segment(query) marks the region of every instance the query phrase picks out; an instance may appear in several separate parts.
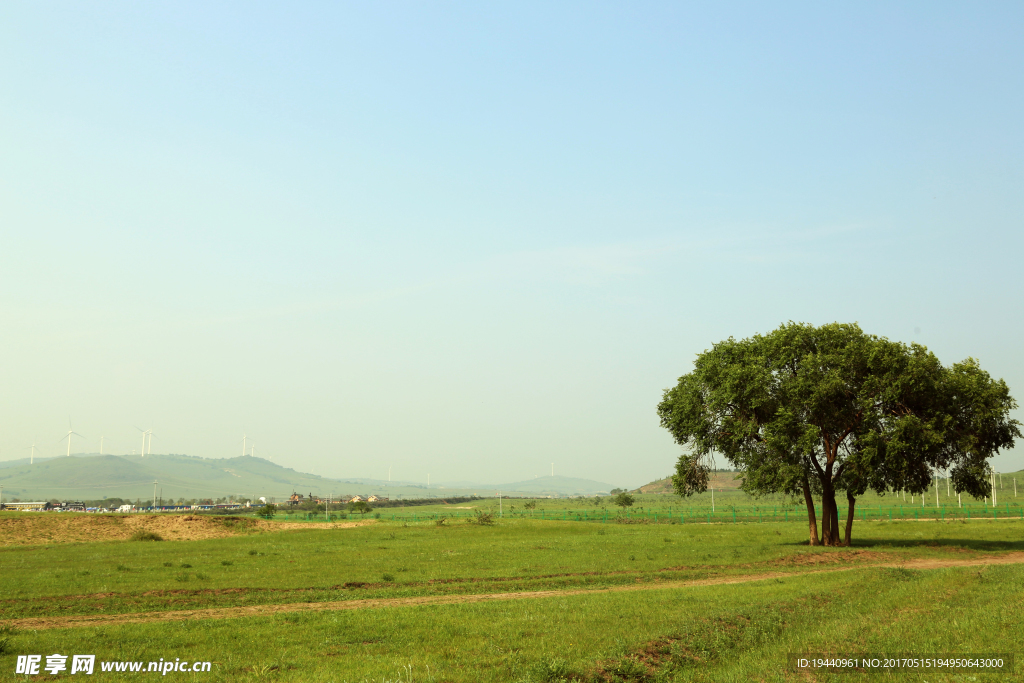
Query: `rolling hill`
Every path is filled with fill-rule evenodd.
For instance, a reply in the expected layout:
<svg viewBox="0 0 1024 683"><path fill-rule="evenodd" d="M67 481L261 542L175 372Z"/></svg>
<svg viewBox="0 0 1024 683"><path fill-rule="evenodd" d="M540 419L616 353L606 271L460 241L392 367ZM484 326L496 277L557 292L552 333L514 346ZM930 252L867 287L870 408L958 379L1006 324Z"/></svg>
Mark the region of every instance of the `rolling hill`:
<svg viewBox="0 0 1024 683"><path fill-rule="evenodd" d="M394 499L476 495L493 497L499 490L511 496L583 494L606 492L610 487L599 482L565 477L546 477L499 486L449 485L426 486L407 482L390 482L367 479L331 479L286 468L259 457L243 456L226 459L208 459L194 456L153 454L144 457L136 455L91 455L35 459L34 465L28 459L0 462L0 482L5 500L20 499L96 500L108 497L148 500L152 498L155 480L158 496L166 500L228 497L284 499L294 491L319 495L383 495Z"/></svg>
<svg viewBox="0 0 1024 683"><path fill-rule="evenodd" d="M736 473L730 472L713 472L710 477L709 486L719 490L739 490L742 480L736 478ZM646 494L673 494L671 477L666 477L642 486L634 491Z"/></svg>

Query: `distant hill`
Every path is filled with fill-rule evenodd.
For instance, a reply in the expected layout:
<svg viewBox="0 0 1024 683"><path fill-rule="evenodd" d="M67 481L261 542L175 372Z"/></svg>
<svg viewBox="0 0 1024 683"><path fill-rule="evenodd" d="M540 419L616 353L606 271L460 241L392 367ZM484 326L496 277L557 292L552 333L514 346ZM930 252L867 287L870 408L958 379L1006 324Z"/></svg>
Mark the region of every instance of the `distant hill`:
<svg viewBox="0 0 1024 683"><path fill-rule="evenodd" d="M295 491L303 494L334 495L376 494L395 498L419 498L474 495L493 496L497 487L443 487L363 479L345 480L327 478L286 468L259 457L243 456L227 459L208 459L194 456L153 454L144 457L136 455L102 455L38 458L30 465L28 459L0 462L0 478L4 499L82 499L93 500L111 497L148 500L152 498L155 480L158 495L167 500L229 497L264 497L282 500ZM536 495L538 489L525 490L509 485L502 490L508 495Z"/></svg>
<svg viewBox="0 0 1024 683"><path fill-rule="evenodd" d="M585 495L606 494L614 487L608 484L587 479L559 476L544 476L533 479L510 483L490 488L498 488L508 491L519 491L542 495Z"/></svg>
<svg viewBox="0 0 1024 683"><path fill-rule="evenodd" d="M284 499L294 491L305 494L332 495L378 494L392 498L437 498L474 495L489 497L500 491L506 496L553 496L606 494L614 487L610 484L582 478L547 476L499 485L481 485L470 482L449 482L429 486L408 482L390 482L364 478L334 479L297 471L258 457L244 456L227 459L209 459L192 456L155 454L143 457L136 455L75 455L71 457L37 458L32 465L27 458L0 462L0 479L4 500L21 499L100 499L106 497L149 500L153 494L153 481L157 481L158 494L165 499L217 498L230 496ZM718 490L737 490L742 483L733 472L718 472L711 475L711 485ZM645 494L672 494L671 477L664 477L633 490ZM1014 478L1024 496L1024 470L1002 474L1002 489L1012 491Z"/></svg>
<svg viewBox="0 0 1024 683"><path fill-rule="evenodd" d="M714 472L710 477L709 486L719 490L738 490L743 480L736 478L738 474L731 472ZM640 487L634 491L646 494L673 494L671 477L665 477Z"/></svg>

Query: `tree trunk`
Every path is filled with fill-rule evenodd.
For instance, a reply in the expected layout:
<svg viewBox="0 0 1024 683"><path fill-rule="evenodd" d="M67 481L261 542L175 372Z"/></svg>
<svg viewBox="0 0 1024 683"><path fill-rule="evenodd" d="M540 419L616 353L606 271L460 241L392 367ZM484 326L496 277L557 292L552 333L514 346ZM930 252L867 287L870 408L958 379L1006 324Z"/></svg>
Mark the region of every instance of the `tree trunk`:
<svg viewBox="0 0 1024 683"><path fill-rule="evenodd" d="M809 543L812 547L820 545L818 534L816 514L813 500L806 475L802 482L802 487L804 498L808 513L809 527Z"/></svg>
<svg viewBox="0 0 1024 683"><path fill-rule="evenodd" d="M848 547L851 545L852 529L855 513L855 497L847 490L847 498L849 507L848 516L846 521L844 546Z"/></svg>
<svg viewBox="0 0 1024 683"><path fill-rule="evenodd" d="M827 546L831 545L831 521L832 519L829 501L829 495L823 492L822 499L822 517L821 544Z"/></svg>
<svg viewBox="0 0 1024 683"><path fill-rule="evenodd" d="M840 536L838 517L838 506L835 499L835 495L833 491L831 501L832 514L831 533L832 531L831 545L834 547L841 545Z"/></svg>
<svg viewBox="0 0 1024 683"><path fill-rule="evenodd" d="M822 544L826 546L836 546L840 545L840 538L838 524L838 507L835 498L835 492L833 487L831 481L823 481L822 508Z"/></svg>

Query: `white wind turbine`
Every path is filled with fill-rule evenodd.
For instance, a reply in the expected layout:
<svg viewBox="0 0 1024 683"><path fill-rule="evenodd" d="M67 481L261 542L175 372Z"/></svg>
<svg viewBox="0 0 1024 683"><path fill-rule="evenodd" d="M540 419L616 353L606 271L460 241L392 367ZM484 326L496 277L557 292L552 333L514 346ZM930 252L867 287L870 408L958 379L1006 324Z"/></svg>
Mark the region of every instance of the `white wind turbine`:
<svg viewBox="0 0 1024 683"><path fill-rule="evenodd" d="M30 447L26 447L26 450L31 450L30 457L30 465L34 464L34 453L37 447L35 443L35 437L33 443Z"/></svg>
<svg viewBox="0 0 1024 683"><path fill-rule="evenodd" d="M76 432L74 432L71 423L70 416L69 418L69 430L66 436L59 441L58 443L66 439L68 442L67 453L67 457L71 456L70 455L72 436L78 436L81 438L86 438Z"/></svg>
<svg viewBox="0 0 1024 683"><path fill-rule="evenodd" d="M244 458L245 454L246 446L247 436L243 431L243 439L241 440L242 448L241 454Z"/></svg>
<svg viewBox="0 0 1024 683"><path fill-rule="evenodd" d="M152 434L152 430L143 430L136 426L136 429L142 433L142 446L141 453L142 457L145 457L147 449L147 438Z"/></svg>

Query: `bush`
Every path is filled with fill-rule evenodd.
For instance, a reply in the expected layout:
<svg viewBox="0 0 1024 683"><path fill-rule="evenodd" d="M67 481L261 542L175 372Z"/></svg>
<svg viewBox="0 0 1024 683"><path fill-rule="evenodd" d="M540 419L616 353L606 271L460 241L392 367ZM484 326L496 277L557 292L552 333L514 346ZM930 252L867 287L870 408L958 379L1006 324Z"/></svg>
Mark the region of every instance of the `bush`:
<svg viewBox="0 0 1024 683"><path fill-rule="evenodd" d="M613 503L623 508L628 507L633 505L635 501L634 497L623 491L617 494L613 499Z"/></svg>
<svg viewBox="0 0 1024 683"><path fill-rule="evenodd" d="M537 504L538 503L534 500L527 501L529 502L524 503L523 507L528 510L532 510L536 508Z"/></svg>
<svg viewBox="0 0 1024 683"><path fill-rule="evenodd" d="M489 526L495 523L493 512L476 511L476 516L475 523L479 525Z"/></svg>
<svg viewBox="0 0 1024 683"><path fill-rule="evenodd" d="M353 501L348 506L348 510L352 512L358 512L364 515L367 513L372 511L372 507L368 503L364 501Z"/></svg>
<svg viewBox="0 0 1024 683"><path fill-rule="evenodd" d="M272 519L275 515L277 510L277 506L272 504L268 503L256 511L256 515L262 518L267 519Z"/></svg>
<svg viewBox="0 0 1024 683"><path fill-rule="evenodd" d="M158 534L140 529L131 534L130 540L135 541L161 541L164 539Z"/></svg>
<svg viewBox="0 0 1024 683"><path fill-rule="evenodd" d="M384 573L382 576L382 581L388 583L395 582L395 576L389 573Z"/></svg>

